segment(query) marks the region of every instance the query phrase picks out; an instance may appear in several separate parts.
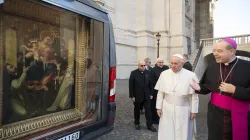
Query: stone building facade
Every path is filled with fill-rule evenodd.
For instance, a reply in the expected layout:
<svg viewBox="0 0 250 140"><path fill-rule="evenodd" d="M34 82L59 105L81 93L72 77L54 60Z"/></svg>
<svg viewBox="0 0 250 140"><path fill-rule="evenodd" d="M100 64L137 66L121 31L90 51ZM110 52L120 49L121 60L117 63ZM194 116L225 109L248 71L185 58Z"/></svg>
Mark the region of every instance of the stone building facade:
<svg viewBox="0 0 250 140"><path fill-rule="evenodd" d="M209 9L210 5L210 0L93 0L108 11L113 23L116 44L117 60L117 79L125 79L129 78L130 72L136 68L137 62L139 60L143 60L147 57L152 60L152 65L154 65L157 58L157 46L156 35L159 31L161 35L159 49L159 56L164 59L166 64L168 64L171 56L176 53L186 53L191 54L199 45L198 39L212 37L212 27L210 23L210 13Z"/></svg>

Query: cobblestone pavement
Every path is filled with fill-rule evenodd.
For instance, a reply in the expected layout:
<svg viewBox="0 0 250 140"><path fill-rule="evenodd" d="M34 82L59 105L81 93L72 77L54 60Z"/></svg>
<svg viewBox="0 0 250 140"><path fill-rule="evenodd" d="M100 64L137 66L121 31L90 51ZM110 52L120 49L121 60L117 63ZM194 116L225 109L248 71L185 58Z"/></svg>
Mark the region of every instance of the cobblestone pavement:
<svg viewBox="0 0 250 140"><path fill-rule="evenodd" d="M157 132L152 132L148 130L147 129L145 121L145 116L141 114L140 122L141 120L141 130L135 130L133 120L133 105L130 99L129 100L128 85L128 80L117 80L116 99L117 108L116 113L116 118L114 128L114 130L107 134L98 138L97 140L157 140ZM203 96L201 94L200 98L199 111L196 122L197 122L197 140L206 140L207 138L207 130L206 117L207 105L209 98L209 96ZM158 125L153 125L157 128L158 128Z"/></svg>

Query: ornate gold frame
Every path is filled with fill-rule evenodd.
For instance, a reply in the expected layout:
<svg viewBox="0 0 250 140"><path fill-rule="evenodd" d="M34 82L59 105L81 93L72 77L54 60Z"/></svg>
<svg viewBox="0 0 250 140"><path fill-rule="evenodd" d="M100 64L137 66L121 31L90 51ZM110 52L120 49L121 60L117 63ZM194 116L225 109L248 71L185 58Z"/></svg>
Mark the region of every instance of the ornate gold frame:
<svg viewBox="0 0 250 140"><path fill-rule="evenodd" d="M3 95L2 97L3 93L2 95L3 89L2 87L3 83L3 62L2 64L3 58L3 37L2 33L3 34L2 30L3 26L3 14L1 10L0 12L0 86L1 84L0 89L0 112L1 110L0 115L0 129L2 126L2 118L3 120L2 113L2 99ZM1 135L1 132L0 134ZM1 136L0 137L1 139Z"/></svg>
<svg viewBox="0 0 250 140"><path fill-rule="evenodd" d="M86 98L84 81L85 65L84 56L86 56L87 51L86 51L88 43L87 44L88 38L88 30L85 22L81 22L83 18L78 17L76 20L76 48L76 58L75 91L75 108L68 110L55 113L26 120L17 122L11 124L3 125L2 120L3 117L2 114L3 88L3 46L3 19L4 13L0 10L0 139L19 139L26 136L57 126L76 120L82 119L85 115L85 102ZM31 6L27 5L27 1L25 1L25 5L23 5L23 0L7 0L8 3L14 2L22 5L23 6ZM33 5L35 3L30 2L28 2ZM31 13L27 13L28 16ZM53 8L52 6L48 8ZM21 14L25 14L24 12ZM54 10L56 9L51 9Z"/></svg>

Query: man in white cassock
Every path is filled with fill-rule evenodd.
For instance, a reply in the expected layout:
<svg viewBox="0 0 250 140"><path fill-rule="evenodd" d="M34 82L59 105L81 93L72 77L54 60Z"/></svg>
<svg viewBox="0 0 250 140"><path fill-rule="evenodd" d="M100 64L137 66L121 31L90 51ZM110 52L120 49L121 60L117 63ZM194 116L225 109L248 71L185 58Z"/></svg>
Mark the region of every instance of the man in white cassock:
<svg viewBox="0 0 250 140"><path fill-rule="evenodd" d="M184 61L183 56L179 54L174 54L171 59L171 69L166 70L162 72L154 89L158 90L156 105L157 113L160 118L158 134L158 140L195 140L196 134L196 130L195 121L196 113L198 113L198 108L199 100L198 96L190 86L192 80L198 81L196 74L190 71L183 68Z"/></svg>

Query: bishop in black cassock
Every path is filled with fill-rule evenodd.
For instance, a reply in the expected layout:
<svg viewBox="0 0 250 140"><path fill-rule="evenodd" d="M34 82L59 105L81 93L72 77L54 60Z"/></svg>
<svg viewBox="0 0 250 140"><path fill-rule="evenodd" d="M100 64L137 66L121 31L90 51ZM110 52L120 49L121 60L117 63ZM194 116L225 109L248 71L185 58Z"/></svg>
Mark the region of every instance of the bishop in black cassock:
<svg viewBox="0 0 250 140"><path fill-rule="evenodd" d="M250 135L250 125L249 121L250 119L250 111L249 113L250 105L249 103L250 99L250 62L243 60L239 59L235 56L237 45L235 41L229 38L227 38L218 42L213 50L213 54L216 60L216 63L209 65L206 70L200 83L198 85L194 80L191 86L200 94L207 94L211 93L211 98L208 104L207 120L208 130L208 140L250 140L249 133Z"/></svg>

